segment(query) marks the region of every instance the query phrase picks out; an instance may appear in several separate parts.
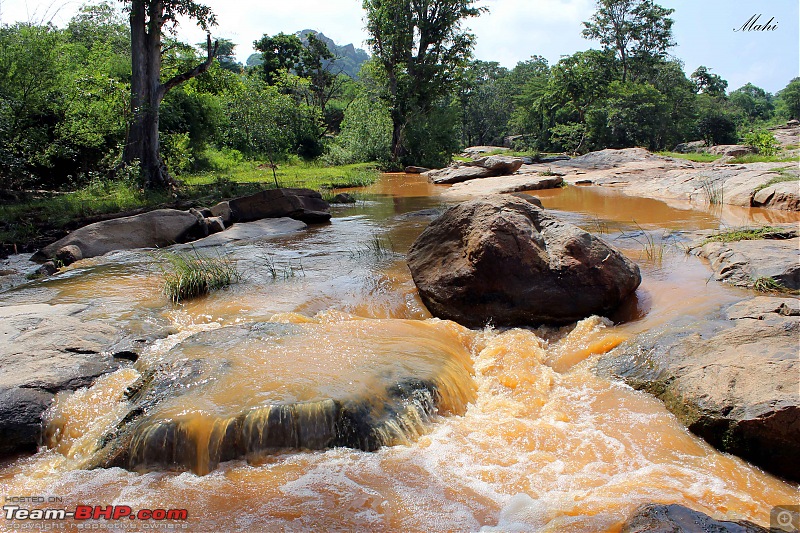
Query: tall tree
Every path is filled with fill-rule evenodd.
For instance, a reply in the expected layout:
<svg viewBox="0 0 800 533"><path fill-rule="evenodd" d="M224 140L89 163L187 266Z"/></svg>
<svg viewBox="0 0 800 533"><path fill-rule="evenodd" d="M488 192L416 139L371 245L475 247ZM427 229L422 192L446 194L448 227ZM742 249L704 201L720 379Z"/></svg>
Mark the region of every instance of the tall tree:
<svg viewBox="0 0 800 533"><path fill-rule="evenodd" d="M128 4L131 35L132 70L131 89L131 107L133 111L133 118L123 155L123 162L127 164L138 162L141 166L142 177L146 186L152 188L170 186L173 182L160 156L159 131L159 107L167 92L184 82L195 77L209 69L217 53L218 45L212 45L210 32L207 37L207 59L193 68L178 74L162 82L161 77L162 44L165 29L174 28L180 15L195 19L202 29L208 32L209 27L215 24L215 17L208 7L189 0L121 0Z"/></svg>
<svg viewBox="0 0 800 533"><path fill-rule="evenodd" d="M394 163L400 162L408 152L405 134L412 118L426 115L439 100L453 89L458 70L470 57L475 37L463 29L462 24L468 18L477 16L485 9L474 6L473 0L362 0L367 16L367 30L370 34L369 43L385 78L385 96L390 112L393 126L391 149L391 156Z"/></svg>
<svg viewBox="0 0 800 533"><path fill-rule="evenodd" d="M669 16L675 9L668 9L656 4L651 0L597 0L597 10L589 22L584 22L583 36L588 39L599 40L605 48L615 50L619 57L622 67L622 83L627 81L632 59L662 58L668 49L676 44L672 40L672 26L674 22Z"/></svg>
<svg viewBox="0 0 800 533"><path fill-rule="evenodd" d="M265 35L260 39L254 42L254 48L261 52L262 60L261 66L263 70L263 77L267 84L272 85L277 81L280 72L284 70L291 70L296 71L300 62L303 51L303 46L302 42L298 36L293 34L285 34L282 32L273 36Z"/></svg>
<svg viewBox="0 0 800 533"><path fill-rule="evenodd" d="M728 86L728 82L716 74L711 73L707 67L700 66L692 73L691 78L698 92L704 94L715 97L724 97Z"/></svg>

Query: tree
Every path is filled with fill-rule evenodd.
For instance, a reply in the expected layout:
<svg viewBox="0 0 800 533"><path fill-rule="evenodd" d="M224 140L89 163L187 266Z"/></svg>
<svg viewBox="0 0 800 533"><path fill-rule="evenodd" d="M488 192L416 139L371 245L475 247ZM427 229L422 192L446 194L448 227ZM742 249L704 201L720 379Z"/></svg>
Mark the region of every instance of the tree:
<svg viewBox="0 0 800 533"><path fill-rule="evenodd" d="M793 78L786 87L776 94L780 106L787 118L800 119L800 77Z"/></svg>
<svg viewBox="0 0 800 533"><path fill-rule="evenodd" d="M161 82L162 43L165 26L175 28L178 16L186 16L195 20L205 32L215 23L215 17L208 7L189 0L120 0L129 3L129 18L131 34L132 77L131 82L131 106L133 117L128 138L123 153L123 163L129 164L139 163L145 187L151 188L171 186L173 182L160 156L159 131L159 107L167 92L184 82L195 77L209 69L218 51L218 44L213 45L209 32L206 45L207 59L193 68L178 74L165 81Z"/></svg>
<svg viewBox="0 0 800 533"><path fill-rule="evenodd" d="M363 0L363 6L367 15L367 30L370 35L368 42L382 71L385 90L384 97L389 108L393 126L391 148L392 163L401 163L409 154L405 134L413 118L426 116L437 102L453 90L459 68L470 58L475 36L461 29L464 19L480 15L484 8L473 7L473 0Z"/></svg>
<svg viewBox="0 0 800 533"><path fill-rule="evenodd" d="M729 83L716 74L712 74L708 68L704 66L699 66L690 77L695 85L696 89L699 93L706 94L715 97L724 97Z"/></svg>
<svg viewBox="0 0 800 533"><path fill-rule="evenodd" d="M303 46L302 41L295 35L281 33L274 36L265 35L259 40L254 42L254 48L261 52L261 59L262 75L267 84L271 85L275 84L281 71L296 71L300 62Z"/></svg>
<svg viewBox="0 0 800 533"><path fill-rule="evenodd" d="M729 98L731 102L745 117L748 122L753 122L758 119L767 120L771 117L774 110L773 98L771 94L751 83L747 83L746 85L730 93Z"/></svg>
<svg viewBox="0 0 800 533"><path fill-rule="evenodd" d="M631 59L645 60L651 58L662 58L670 47L676 45L672 40L672 26L674 22L669 16L675 10L665 8L649 0L597 0L597 9L590 22L584 22L583 36L588 39L599 40L606 49L616 50L622 65L622 83L627 82Z"/></svg>

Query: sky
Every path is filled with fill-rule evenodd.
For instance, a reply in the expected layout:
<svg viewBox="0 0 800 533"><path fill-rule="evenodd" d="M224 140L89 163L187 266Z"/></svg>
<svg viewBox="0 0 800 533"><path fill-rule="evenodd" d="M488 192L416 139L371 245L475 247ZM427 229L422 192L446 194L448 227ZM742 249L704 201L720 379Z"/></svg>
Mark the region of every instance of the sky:
<svg viewBox="0 0 800 533"><path fill-rule="evenodd" d="M800 14L797 0L659 0L659 5L675 9L673 33L677 45L670 53L683 61L688 76L700 65L705 65L728 81L730 91L750 82L774 93L785 87L791 79L800 75ZM543 55L553 65L561 56L601 45L581 38L582 21L589 20L594 11L594 0L480 0L479 4L489 8L489 12L468 21L467 25L477 37L475 55L478 59L498 62L509 68L533 55ZM339 44L352 43L365 48L364 14L360 0L295 0L282 2L259 0L199 0L211 7L217 16L218 25L213 31L213 35L230 39L238 44L237 57L242 62L253 52L252 43L264 34L289 33L308 28L322 32ZM17 21L50 21L62 27L82 4L82 0L0 0L0 22L8 24ZM178 36L191 43L205 41L203 33L188 20L178 27ZM774 31L738 31L752 16L759 16L758 24L776 25Z"/></svg>

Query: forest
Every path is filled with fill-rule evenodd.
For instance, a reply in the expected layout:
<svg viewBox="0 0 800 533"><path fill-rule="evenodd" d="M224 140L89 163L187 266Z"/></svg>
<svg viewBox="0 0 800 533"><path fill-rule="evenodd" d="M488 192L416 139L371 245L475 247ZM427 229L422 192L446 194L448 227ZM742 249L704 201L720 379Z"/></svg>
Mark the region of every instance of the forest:
<svg viewBox="0 0 800 533"><path fill-rule="evenodd" d="M0 26L0 186L5 201L27 199L26 191L73 192L123 190L133 198L110 207L82 209L120 209L153 201L148 194L169 189L178 194L189 184L247 181L278 182L277 168L325 176L345 164L351 180L366 169L397 170L407 165L442 167L467 145L506 145L524 153L582 153L605 148L644 147L652 151L672 150L678 143L701 139L714 144L751 143L768 156L772 145L768 127L800 116L800 77L774 95L750 83L735 89L705 65L688 74L679 58L669 55L674 43L671 11L649 0L598 0L594 15L575 31L587 38L587 49L564 57L552 64L531 49L531 58L511 68L473 58L474 37L467 28L470 19L486 11L468 0L436 0L427 7L407 0L364 0L369 54L307 30L264 36L253 44L258 52L243 65L235 60L236 43L219 37L197 45L179 41L174 26L178 15L185 15L213 33L215 14L195 2L161 2L159 25L153 25L152 1L87 3L63 29L50 24L18 23ZM148 10L147 25L159 49L157 75L164 93L147 105L137 99L136 32L132 33L137 5ZM132 146L140 142L138 121L145 115L155 122L156 159L148 169ZM2 241L17 240L23 224L3 205Z"/></svg>

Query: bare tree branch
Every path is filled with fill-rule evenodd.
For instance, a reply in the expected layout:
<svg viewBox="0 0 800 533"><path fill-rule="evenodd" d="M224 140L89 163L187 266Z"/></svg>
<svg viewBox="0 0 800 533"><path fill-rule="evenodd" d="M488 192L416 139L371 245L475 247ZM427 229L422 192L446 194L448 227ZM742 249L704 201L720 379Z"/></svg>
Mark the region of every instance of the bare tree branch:
<svg viewBox="0 0 800 533"><path fill-rule="evenodd" d="M219 42L215 41L212 48L211 34L207 34L207 60L198 65L194 68L181 74L175 76L163 84L159 88L159 94L162 97L170 90L184 82L189 80L209 70L218 52Z"/></svg>

